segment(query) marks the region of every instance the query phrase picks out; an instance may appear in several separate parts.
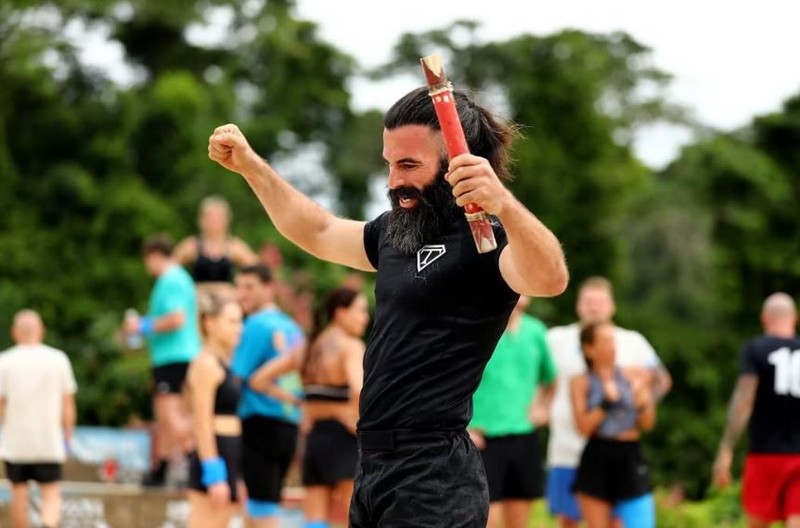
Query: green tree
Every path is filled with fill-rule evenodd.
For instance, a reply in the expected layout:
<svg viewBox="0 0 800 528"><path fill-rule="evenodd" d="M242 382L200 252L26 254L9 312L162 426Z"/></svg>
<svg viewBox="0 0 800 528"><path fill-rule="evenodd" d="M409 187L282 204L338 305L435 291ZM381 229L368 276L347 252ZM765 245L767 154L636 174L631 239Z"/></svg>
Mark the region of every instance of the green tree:
<svg viewBox="0 0 800 528"><path fill-rule="evenodd" d="M797 292L800 276L794 255L797 239L796 182L768 151L780 144L761 149L751 138L767 136L753 132L766 124L764 118L757 118L753 126L735 133L716 133L684 149L682 156L661 174L648 193L641 195L615 229L616 236L626 241L626 253L621 263L630 279L622 288L621 316L652 339L673 375L675 385L660 414L659 430L667 434L655 434L650 445L661 482L683 481L692 496L701 496L710 482L710 468L724 423L727 402L738 374L738 354L742 341L761 332L757 318L763 298L775 291ZM767 121L783 122L777 115Z"/></svg>
<svg viewBox="0 0 800 528"><path fill-rule="evenodd" d="M270 1L254 12L234 2L187 1L176 4L97 2L75 0L42 10L25 4L0 4L0 163L2 183L0 225L0 325L8 329L12 313L26 305L40 310L49 328L48 342L70 351L83 388L78 395L82 422L123 423L129 414L148 415L146 373L139 358L121 358L113 335L126 306L143 309L152 281L145 274L139 254L140 242L151 233L164 230L177 239L194 231L197 203L208 193L224 194L234 206L237 232L256 246L276 234L245 182L210 163L206 155L208 137L215 126L235 120L251 135L259 152L268 158L335 135L352 120L345 82L353 66L350 59L316 37L314 24L293 19L291 2ZM123 45L127 61L142 69L132 86L117 86L103 73L88 69L79 61L77 51L62 31L73 22L89 29L105 28ZM214 8L235 14L227 38L217 45L202 47L187 39L189 24L203 24ZM324 277L336 273L297 251L288 258ZM99 409L112 401L113 412L99 414ZM57 17L59 24L44 24L46 17ZM136 388L132 393L115 392L121 387ZM7 332L2 334L0 345L9 345Z"/></svg>

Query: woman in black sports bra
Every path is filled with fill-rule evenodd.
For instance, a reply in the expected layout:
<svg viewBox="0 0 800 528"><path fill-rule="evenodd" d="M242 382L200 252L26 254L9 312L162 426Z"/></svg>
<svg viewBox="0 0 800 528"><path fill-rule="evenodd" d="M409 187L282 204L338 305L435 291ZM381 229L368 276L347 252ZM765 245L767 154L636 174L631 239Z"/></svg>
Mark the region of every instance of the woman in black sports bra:
<svg viewBox="0 0 800 528"><path fill-rule="evenodd" d="M187 386L193 414L196 451L191 454L189 472L189 489L188 493L190 508L188 528L226 528L239 507L238 501L244 496L243 487L239 479L241 426L237 414L237 408L240 396L240 384L229 368L230 360L241 336L243 314L238 302L232 297L224 297L211 293L206 293L197 298L204 341L200 354L191 362L187 375Z"/></svg>
<svg viewBox="0 0 800 528"><path fill-rule="evenodd" d="M362 337L369 321L366 296L351 288L340 288L333 291L326 297L322 311L318 316L316 335L312 334L301 372L304 385L305 400L304 409L304 424L311 429L307 436L303 465L303 483L305 488L304 511L306 526L321 526L330 521L332 511L348 512L353 489L353 481L358 455L358 450L355 429L358 418L358 401L363 380L363 362L365 347ZM339 507L334 509L334 502L339 499Z"/></svg>
<svg viewBox="0 0 800 528"><path fill-rule="evenodd" d="M200 232L181 241L175 248L173 255L176 261L188 269L198 287L198 292L209 291L229 295L234 295L233 282L236 268L256 263L259 259L249 246L241 239L230 234L230 206L224 198L217 196L208 196L201 202L198 215L198 225Z"/></svg>

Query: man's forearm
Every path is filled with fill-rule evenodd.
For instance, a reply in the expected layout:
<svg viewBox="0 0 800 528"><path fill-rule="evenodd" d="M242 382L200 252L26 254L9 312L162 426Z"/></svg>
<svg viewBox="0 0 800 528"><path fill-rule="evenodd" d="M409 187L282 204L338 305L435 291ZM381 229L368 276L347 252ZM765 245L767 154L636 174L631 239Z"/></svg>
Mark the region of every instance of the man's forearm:
<svg viewBox="0 0 800 528"><path fill-rule="evenodd" d="M741 435L744 431L749 421L750 414L749 409L745 412L740 411L735 408L735 403L733 401L729 410L726 425L721 439L720 446L733 450L735 447Z"/></svg>
<svg viewBox="0 0 800 528"><path fill-rule="evenodd" d="M152 320L152 331L159 333L166 333L175 331L182 327L185 321L185 316L183 311L175 311L160 317L154 317Z"/></svg>
<svg viewBox="0 0 800 528"><path fill-rule="evenodd" d="M749 421L755 396L757 385L757 377L750 375L740 377L733 394L729 405L726 424L720 443L720 448L733 450L741 435L745 429Z"/></svg>
<svg viewBox="0 0 800 528"><path fill-rule="evenodd" d="M272 384L276 378L292 371L298 369L299 365L296 357L292 354L286 354L270 360L258 368L248 379L248 383L253 389L263 391L267 390L268 386Z"/></svg>
<svg viewBox="0 0 800 528"><path fill-rule="evenodd" d="M537 389L534 402L545 407L545 408L549 409L552 403L555 393L555 383L552 383L544 385L540 385Z"/></svg>
<svg viewBox="0 0 800 528"><path fill-rule="evenodd" d="M65 399L63 411L62 422L63 432L65 440L70 441L72 439L77 420L77 411L74 398L70 396L66 396Z"/></svg>
<svg viewBox="0 0 800 528"><path fill-rule="evenodd" d="M672 379L667 369L663 365L659 365L655 370L653 378L653 395L656 402L660 402L669 392L672 386Z"/></svg>
<svg viewBox="0 0 800 528"><path fill-rule="evenodd" d="M317 241L318 235L327 229L334 217L331 213L294 188L279 175L265 160L259 158L242 174L256 195L272 221L281 234L304 250L318 257L322 257Z"/></svg>

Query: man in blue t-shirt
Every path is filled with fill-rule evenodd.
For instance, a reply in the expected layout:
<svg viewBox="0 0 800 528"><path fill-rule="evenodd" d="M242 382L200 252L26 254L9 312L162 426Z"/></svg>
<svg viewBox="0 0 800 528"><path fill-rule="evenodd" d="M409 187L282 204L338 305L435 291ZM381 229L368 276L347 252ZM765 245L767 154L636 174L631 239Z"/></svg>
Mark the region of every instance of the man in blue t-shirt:
<svg viewBox="0 0 800 528"><path fill-rule="evenodd" d="M297 371L293 370L274 379L263 392L255 390L248 382L256 370L268 363L287 358L298 358L306 340L300 327L274 304L274 292L271 271L265 266L258 264L242 268L236 278L237 292L246 318L242 335L232 361L232 371L245 382L238 410L242 423L242 469L248 497L245 509L251 525L255 528L277 527L282 484L295 454L300 416L299 402L302 395L302 384Z"/></svg>
<svg viewBox="0 0 800 528"><path fill-rule="evenodd" d="M187 271L172 259L173 244L168 236L156 235L143 242L142 251L145 266L149 274L157 278L151 293L148 314L140 318L130 318L125 322L125 333L144 335L148 341L155 387L154 404L155 432L155 466L150 474L145 477L143 484L157 486L165 484L168 461L177 452L188 453L191 449L191 425L181 398L181 393L189 363L198 353L201 347L195 285Z"/></svg>

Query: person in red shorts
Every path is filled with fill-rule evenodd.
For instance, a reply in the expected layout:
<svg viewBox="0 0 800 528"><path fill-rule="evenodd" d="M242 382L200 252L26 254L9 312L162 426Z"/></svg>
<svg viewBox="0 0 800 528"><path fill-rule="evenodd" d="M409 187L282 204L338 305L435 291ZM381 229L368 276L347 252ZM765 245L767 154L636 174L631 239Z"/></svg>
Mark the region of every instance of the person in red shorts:
<svg viewBox="0 0 800 528"><path fill-rule="evenodd" d="M741 352L740 375L729 406L727 421L714 466L714 483L723 488L730 483L733 449L744 428L749 424L749 444L743 475L742 504L747 515L749 528L764 528L777 521L783 521L786 528L800 528L800 340L795 333L797 320L795 302L788 294L778 292L769 296L762 306L761 319L764 335L752 339L745 343Z"/></svg>

